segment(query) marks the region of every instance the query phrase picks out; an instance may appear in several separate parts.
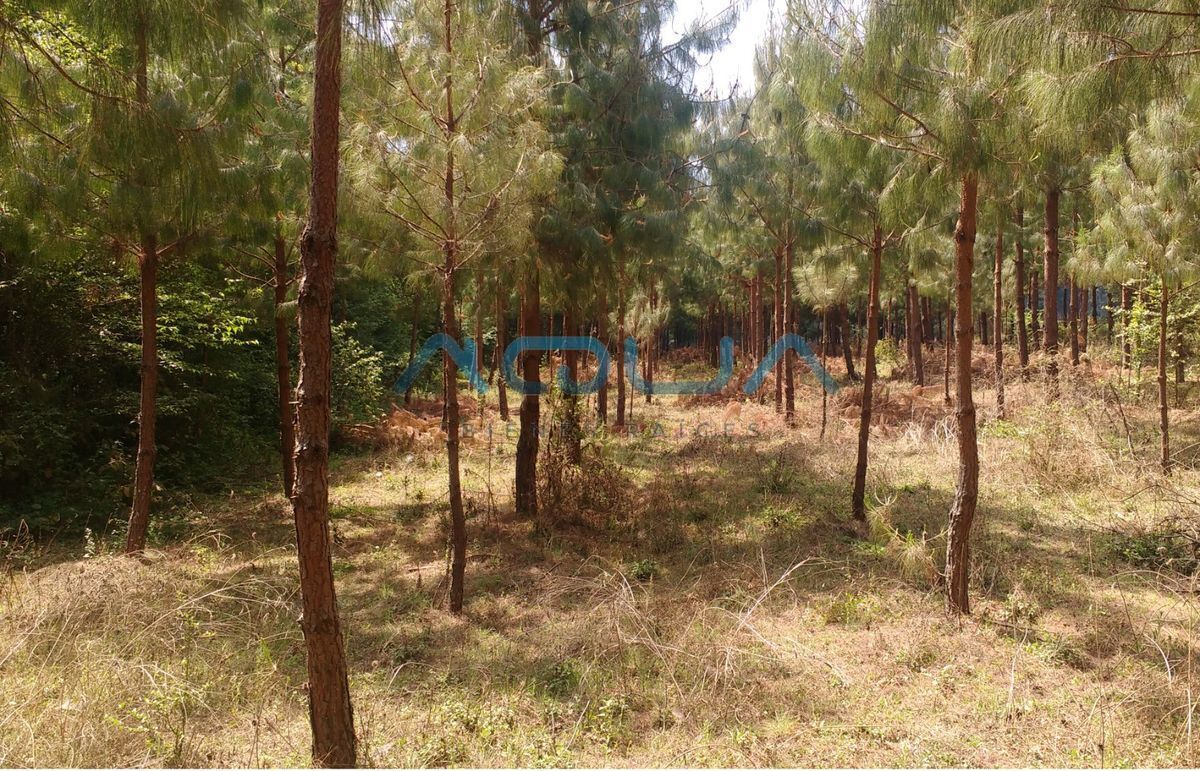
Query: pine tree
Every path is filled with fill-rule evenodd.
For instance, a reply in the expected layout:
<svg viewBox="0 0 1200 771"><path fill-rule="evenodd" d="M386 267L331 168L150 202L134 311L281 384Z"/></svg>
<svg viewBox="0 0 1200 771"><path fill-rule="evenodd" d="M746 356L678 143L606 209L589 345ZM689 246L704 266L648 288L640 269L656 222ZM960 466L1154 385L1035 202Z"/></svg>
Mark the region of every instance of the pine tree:
<svg viewBox="0 0 1200 771"><path fill-rule="evenodd" d="M866 341L856 463L851 503L854 518L866 522L866 483L870 435L877 375L876 348L879 339L884 252L898 243L906 230L885 217L883 197L897 170L896 154L851 128L851 124L865 119L858 106L860 97L854 92L854 63L847 57L831 54L818 39L802 38L795 40L792 58L802 93L812 113L808 128L808 147L822 173L816 195L818 221L834 242L843 241L851 243L868 254L865 337Z"/></svg>
<svg viewBox="0 0 1200 771"><path fill-rule="evenodd" d="M307 15L295 0L260 7L254 22L260 36L254 40L253 67L246 67L254 83L254 99L240 148L241 163L227 174L238 176L238 192L227 211L223 225L235 256L231 270L270 292L270 316L274 332L279 443L284 494L290 499L294 489L295 413L290 351L291 347L290 321L295 313L291 290L297 281L295 247L302 213L297 207L309 178L304 146L307 138L304 73L313 34Z"/></svg>
<svg viewBox="0 0 1200 771"><path fill-rule="evenodd" d="M957 400L956 405L960 469L954 502L951 509L946 566L947 609L957 613L968 613L969 539L977 503L979 467L976 419L972 382L974 244L976 239L979 187L996 134L997 100L1009 75L979 59L962 30L971 26L984 2L953 2L934 4L906 0L902 2L870 2L859 16L834 7L833 11L818 5L804 12L810 31L840 63L843 76L833 88L853 94L859 109L850 117L833 110L821 116L827 126L902 153L905 165L889 187L892 210L917 208L914 192L941 184L958 188L958 215L954 230L955 266Z"/></svg>
<svg viewBox="0 0 1200 771"><path fill-rule="evenodd" d="M300 370L297 398L295 477L293 500L303 608L302 626L307 652L309 706L314 765L330 767L356 766L356 744L344 648L334 584L329 517L329 457L332 363L331 340L331 314L338 243L338 216L343 0L319 0L316 15L316 45L312 97L309 215L300 239L301 273L298 295Z"/></svg>
<svg viewBox="0 0 1200 771"><path fill-rule="evenodd" d="M721 117L723 124L711 141L715 147L707 163L711 184L718 189L719 206L743 209L746 225L762 230L769 244L768 274L774 274L772 309L775 338L794 332L795 317L793 275L798 249L809 247L818 228L811 216L813 190L809 189L818 176L805 146L806 112L800 96L804 75L791 59L793 52L783 39L769 38L760 49L758 59L759 92L752 101L732 103ZM792 351L778 364L774 373L776 409L784 414L787 425L795 425L795 359Z"/></svg>
<svg viewBox="0 0 1200 771"><path fill-rule="evenodd" d="M561 166L558 156L548 150L549 138L538 112L546 95L541 69L523 64L504 43L494 40L497 15L451 0L423 0L394 9L395 26L381 56L391 76L378 82L356 111L364 119L354 129L353 140L364 162L355 167L357 187L384 212L402 224L418 242L410 258L436 272L439 280L443 333L459 340L458 302L460 273L495 256L524 252L532 226L533 202L549 187ZM461 422L458 396L459 366L448 350L443 358L452 552L450 610L456 614L463 612L467 538L460 465Z"/></svg>
<svg viewBox="0 0 1200 771"><path fill-rule="evenodd" d="M1164 473L1170 473L1172 463L1168 393L1170 302L1173 293L1200 272L1200 262L1194 257L1200 238L1197 199L1200 177L1195 160L1200 133L1200 123L1196 119L1196 92L1183 98L1152 103L1142 123L1130 135L1126 146L1098 165L1094 171L1092 189L1097 209L1097 224L1080 242L1080 260L1102 267L1109 277L1124 281L1133 276L1150 274L1157 283L1159 305L1158 322L1158 389L1160 436L1160 464Z"/></svg>
<svg viewBox="0 0 1200 771"><path fill-rule="evenodd" d="M201 235L222 193L220 152L236 141L234 114L244 103L249 88L224 43L244 13L241 0L192 0L171 4L134 0L97 11L87 0L62 0L20 12L7 25L20 46L36 53L37 78L56 81L54 92L59 101L49 107L39 136L54 141L55 170L43 169L57 218L136 260L138 268L141 340L137 459L126 545L127 554L140 554L146 546L158 446L156 439L158 376L158 273L161 262Z"/></svg>

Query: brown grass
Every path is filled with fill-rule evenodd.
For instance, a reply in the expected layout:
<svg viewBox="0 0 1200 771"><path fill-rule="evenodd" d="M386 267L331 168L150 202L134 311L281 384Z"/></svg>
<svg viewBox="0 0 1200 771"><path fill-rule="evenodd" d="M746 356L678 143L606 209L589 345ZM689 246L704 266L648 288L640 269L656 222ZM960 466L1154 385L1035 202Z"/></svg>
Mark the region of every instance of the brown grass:
<svg viewBox="0 0 1200 771"><path fill-rule="evenodd" d="M812 378L801 378L799 428L789 431L772 406L738 398L635 406L639 429L627 437L590 439L584 473L555 465L554 509L536 524L511 514L512 445L499 425L467 444L465 473L471 536L467 614L461 621L444 612L446 535L445 464L434 446L379 442L373 452L339 460L333 495L335 561L363 755L371 765L588 766L1001 766L1184 765L1195 764L1197 586L1185 536L1158 542L1166 522L1185 532L1199 477L1189 465L1167 480L1153 472L1153 405L1126 388L1110 394L1098 362L1091 374L1067 375L1059 405L1047 405L1041 383L1009 383L1010 422L993 421L990 392L981 389L982 504L974 542L974 618L947 619L936 586L956 465L954 441L945 421L891 413L872 437L871 533L865 538L847 523L855 422L832 409L829 434L819 443L820 397ZM286 503L278 496L242 497L205 503L188 543L166 545L143 563L107 555L107 539L38 556L30 569L13 568L0 601L0 765L302 765L308 748L296 582ZM891 395L913 393L902 383L890 383Z"/></svg>

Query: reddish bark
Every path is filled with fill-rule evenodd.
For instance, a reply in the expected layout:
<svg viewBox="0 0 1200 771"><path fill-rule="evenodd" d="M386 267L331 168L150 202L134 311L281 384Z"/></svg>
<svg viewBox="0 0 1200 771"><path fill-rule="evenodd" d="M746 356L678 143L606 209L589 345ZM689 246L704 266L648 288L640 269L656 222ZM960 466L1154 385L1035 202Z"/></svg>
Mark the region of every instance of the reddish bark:
<svg viewBox="0 0 1200 771"><path fill-rule="evenodd" d="M286 301L288 289L292 280L285 241L281 232L277 230L274 247L275 251L273 284L274 294L274 312L275 354L277 374L277 401L281 465L285 495L290 499L294 488L294 456L295 446L294 423L295 418L290 361L290 334L287 320L280 310Z"/></svg>
<svg viewBox="0 0 1200 771"><path fill-rule="evenodd" d="M969 312L958 313L956 341L957 395L956 413L960 466L955 496L950 513L946 566L946 589L947 607L951 612L965 614L970 612L968 585L970 557L970 536L977 505L979 468L976 415L972 386L972 357L973 335ZM969 174L962 181L960 214L955 233L956 280L955 298L958 309L972 308L972 285L978 194L978 178Z"/></svg>
<svg viewBox="0 0 1200 771"><path fill-rule="evenodd" d="M1022 238L1019 235L1016 241L1015 276L1016 326L1019 362L1022 369L1022 377L1027 377L1027 371L1029 364L1029 342L1026 315L1026 268ZM1024 230L1024 212L1023 208L1017 208L1016 219L1019 233Z"/></svg>
<svg viewBox="0 0 1200 771"><path fill-rule="evenodd" d="M1006 419L1005 386L1003 364L1004 353L1003 349L1004 323L1003 290L1004 240L1003 227L997 228L994 263L994 328L993 332L994 346L994 360L997 394L997 403L998 415L1001 420Z"/></svg>
<svg viewBox="0 0 1200 771"><path fill-rule="evenodd" d="M1057 398L1057 384L1059 340L1058 319L1059 253L1059 204L1061 192L1058 188L1051 188L1046 192L1045 213L1044 293L1044 325L1043 348L1048 357L1048 374L1051 398Z"/></svg>
<svg viewBox="0 0 1200 771"><path fill-rule="evenodd" d="M866 522L865 495L866 478L868 463L868 448L873 402L873 391L876 378L876 348L879 337L879 301L883 244L881 227L875 224L872 243L867 318L867 339L865 355L862 406L860 417L855 476L852 497L852 508L855 519Z"/></svg>
<svg viewBox="0 0 1200 771"><path fill-rule="evenodd" d="M517 512L528 518L536 518L538 511L536 477L539 445L540 395L531 392L541 388L540 358L542 353L536 351L527 351L521 355L522 375L526 388L521 400L520 415L520 431L516 450L515 501ZM541 336L540 292L537 266L531 268L525 282L522 298L523 335L530 337Z"/></svg>
<svg viewBox="0 0 1200 771"><path fill-rule="evenodd" d="M356 763L356 746L347 671L332 569L329 517L328 478L331 380L331 314L337 244L337 211L341 77L341 35L343 6L341 0L319 0L317 11L317 44L313 95L310 206L309 219L301 240L302 276L299 291L300 382L297 391L297 435L293 502L303 610L301 625L306 643L313 764L322 767L353 767Z"/></svg>

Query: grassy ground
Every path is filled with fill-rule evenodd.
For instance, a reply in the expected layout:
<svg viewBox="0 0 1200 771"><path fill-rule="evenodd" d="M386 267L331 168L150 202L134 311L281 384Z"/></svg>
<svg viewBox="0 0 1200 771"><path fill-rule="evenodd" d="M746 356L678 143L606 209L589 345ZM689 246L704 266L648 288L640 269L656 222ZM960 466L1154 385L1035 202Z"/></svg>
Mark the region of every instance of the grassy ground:
<svg viewBox="0 0 1200 771"><path fill-rule="evenodd" d="M981 388L982 490L974 543L974 617L949 619L935 584L958 460L945 407L894 382L872 445L870 533L858 532L847 519L856 427L852 391L832 401L827 436L819 438L820 396L808 378L800 390L800 426L788 431L769 404L638 402L634 418L650 427L640 435L590 440L583 474L546 459L542 521L522 521L511 514L512 444L498 421L468 442L464 472L471 538L465 619L444 612L446 555L445 463L435 444L341 457L334 471L335 562L363 758L372 765L592 766L911 765L1055 766L1194 765L1197 601L1194 554L1161 533L1178 514L1195 516L1200 475L1185 466L1168 481L1153 471L1153 406L1099 365L1068 380L1059 405L1047 405L1041 385L1009 384L1010 421L996 421L991 392ZM104 537L11 556L0 603L0 765L306 765L308 749L303 658L288 506L279 494L208 499L174 515L178 537L141 563L117 557ZM1175 438L1186 466L1199 429L1185 402Z"/></svg>

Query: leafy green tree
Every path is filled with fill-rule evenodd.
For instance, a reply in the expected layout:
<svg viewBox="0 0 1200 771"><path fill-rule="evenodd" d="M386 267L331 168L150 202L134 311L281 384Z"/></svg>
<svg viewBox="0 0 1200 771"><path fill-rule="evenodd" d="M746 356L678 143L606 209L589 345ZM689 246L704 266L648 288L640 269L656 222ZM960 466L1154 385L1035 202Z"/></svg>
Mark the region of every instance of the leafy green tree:
<svg viewBox="0 0 1200 771"><path fill-rule="evenodd" d="M690 145L696 113L695 100L686 77L697 49L705 49L728 30L728 19L707 28L693 29L669 45L662 37L662 24L674 11L674 0L651 0L596 7L577 1L565 4L560 13L561 26L551 40L562 62L559 83L552 96L556 110L552 128L564 159L563 172L554 196L539 219L537 241L551 275L559 279L557 289L568 305L581 305L580 289L596 285L604 295L615 291L614 302L605 297L603 308L615 308L617 349L626 336L628 304L637 286L658 310L664 288L659 280L668 262L685 252L686 208L694 196L696 164ZM624 427L628 404L623 354L616 357L616 427ZM647 330L647 350L643 360L652 383L658 330Z"/></svg>
<svg viewBox="0 0 1200 771"><path fill-rule="evenodd" d="M440 280L443 332L453 340L459 337L457 282L461 271L494 255L522 253L529 238L533 213L532 201L550 186L560 167L559 157L551 151L539 111L546 93L542 73L513 55L510 47L494 38L498 14L448 0L419 0L390 9L395 22L381 57L389 76L374 83L356 110L360 120L353 130L353 143L362 162L354 170L360 190L413 234L416 244L410 258L435 270ZM453 557L451 567L450 610L458 615L463 608L467 537L460 473L460 420L458 396L458 365L447 351L443 366Z"/></svg>
<svg viewBox="0 0 1200 771"><path fill-rule="evenodd" d="M1194 93L1184 98L1156 102L1149 107L1142 123L1130 134L1126 146L1098 165L1094 171L1092 189L1098 209L1097 223L1081 244L1082 257L1106 265L1118 279L1140 274L1154 276L1158 284L1158 390L1160 433L1160 464L1165 474L1172 468L1168 391L1170 304L1173 294L1200 272L1200 263L1195 256L1200 245L1200 211L1197 207L1200 178L1197 150L1200 145L1200 123L1197 119Z"/></svg>
<svg viewBox="0 0 1200 771"><path fill-rule="evenodd" d="M856 465L852 497L852 513L858 521L866 520L866 479L875 384L877 377L876 352L880 326L880 303L884 251L898 243L907 229L887 215L884 196L897 172L898 157L891 149L870 140L852 126L864 120L854 88L853 61L830 52L817 35L796 37L792 59L801 90L812 116L808 123L808 146L822 174L816 194L818 218L832 245L853 245L853 253L866 252L867 300L866 343Z"/></svg>
<svg viewBox="0 0 1200 771"><path fill-rule="evenodd" d="M224 44L243 12L241 0L197 0L168 4L132 0L97 11L89 1L63 0L28 9L12 27L24 46L37 52L38 79L56 81L41 137L53 145L54 164L39 171L55 213L90 239L136 259L140 281L141 359L137 460L126 549L139 554L146 545L157 449L155 437L159 372L158 337L158 278L161 259L180 251L201 233L221 189L221 151L237 138L234 117L245 101L249 91L233 50Z"/></svg>
<svg viewBox="0 0 1200 771"><path fill-rule="evenodd" d="M296 280L295 248L302 211L298 209L309 176L304 151L307 115L303 74L310 63L308 53L313 34L307 14L296 0L260 5L253 24L254 66L245 68L253 78L253 100L239 153L241 161L234 170L240 190L227 210L223 226L233 253L231 270L270 293L270 317L274 335L279 445L284 494L290 498L294 487L294 395L291 371L290 323L295 306L289 299Z"/></svg>
<svg viewBox="0 0 1200 771"><path fill-rule="evenodd" d="M968 613L969 538L977 504L979 467L976 416L972 385L974 247L977 233L979 184L998 139L996 125L998 98L1010 74L979 59L962 30L971 26L984 3L963 1L933 4L906 0L899 2L871 2L858 14L817 3L799 8L809 30L839 61L841 76L833 87L853 96L855 109L849 118L831 110L821 117L831 127L901 153L903 161L891 194L939 187L958 189L958 219L954 228L957 320L956 349L956 408L960 469L950 520L946 565L946 599L950 612ZM908 208L920 209L910 194Z"/></svg>

